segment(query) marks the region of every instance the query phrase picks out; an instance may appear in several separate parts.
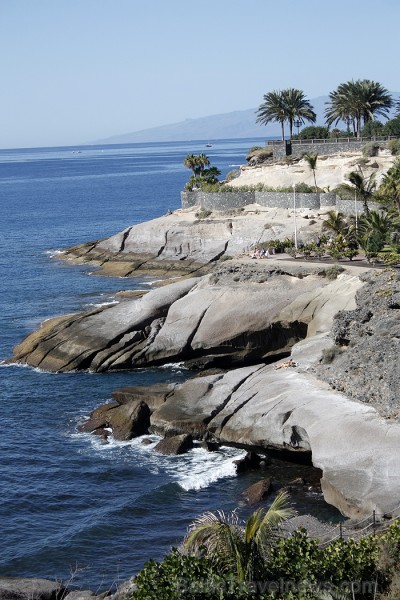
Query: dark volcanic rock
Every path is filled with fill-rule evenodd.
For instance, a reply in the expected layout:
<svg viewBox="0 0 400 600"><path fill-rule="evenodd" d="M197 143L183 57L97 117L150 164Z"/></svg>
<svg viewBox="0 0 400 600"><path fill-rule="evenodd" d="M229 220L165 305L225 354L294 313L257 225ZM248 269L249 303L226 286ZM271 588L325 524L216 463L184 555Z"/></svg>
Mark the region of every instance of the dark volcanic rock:
<svg viewBox="0 0 400 600"><path fill-rule="evenodd" d="M125 441L147 433L150 423L150 410L147 404L141 400L133 400L124 404L112 403L102 406L92 412L88 420L77 429L82 432L91 432L97 435L105 435L104 428L110 427L116 440Z"/></svg>
<svg viewBox="0 0 400 600"><path fill-rule="evenodd" d="M177 455L185 453L193 447L193 439L191 435L181 434L183 435L174 436L165 438L156 445L154 449L159 452L166 455Z"/></svg>
<svg viewBox="0 0 400 600"><path fill-rule="evenodd" d="M262 501L269 496L272 491L272 483L270 478L265 478L255 483L245 490L242 495L248 504L252 505L258 503Z"/></svg>
<svg viewBox="0 0 400 600"><path fill-rule="evenodd" d="M350 311L343 311L337 314L334 320L332 332L333 339L339 352L332 352L333 359L330 363L323 362L314 369L319 378L326 379L333 388L359 401L372 404L383 417L400 418L400 286L397 271L388 269L383 271L370 271L363 277L365 284L356 294L357 309Z"/></svg>
<svg viewBox="0 0 400 600"><path fill-rule="evenodd" d="M262 459L256 453L252 452L248 452L243 459L233 461L236 466L236 470L238 474L246 472L250 470L259 469Z"/></svg>

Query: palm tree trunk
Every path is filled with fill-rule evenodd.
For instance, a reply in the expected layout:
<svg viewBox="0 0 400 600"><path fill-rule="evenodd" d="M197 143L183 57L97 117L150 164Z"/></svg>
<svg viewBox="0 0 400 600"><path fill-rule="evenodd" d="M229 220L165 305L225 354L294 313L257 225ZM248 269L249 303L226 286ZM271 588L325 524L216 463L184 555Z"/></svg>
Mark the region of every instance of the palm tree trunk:
<svg viewBox="0 0 400 600"><path fill-rule="evenodd" d="M285 122L281 121L282 137L282 141L286 140L285 139L284 132L284 123Z"/></svg>

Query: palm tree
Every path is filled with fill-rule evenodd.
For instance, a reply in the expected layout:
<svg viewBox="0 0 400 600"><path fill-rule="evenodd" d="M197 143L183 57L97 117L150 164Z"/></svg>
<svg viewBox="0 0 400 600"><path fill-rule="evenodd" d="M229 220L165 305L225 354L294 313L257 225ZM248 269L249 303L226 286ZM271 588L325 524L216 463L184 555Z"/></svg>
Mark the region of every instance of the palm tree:
<svg viewBox="0 0 400 600"><path fill-rule="evenodd" d="M316 179L316 170L317 166L318 154L316 153L308 153L303 156L303 157L306 161L310 169L312 170L314 178L315 190L318 193L318 189Z"/></svg>
<svg viewBox="0 0 400 600"><path fill-rule="evenodd" d="M322 228L326 230L332 231L336 235L342 234L346 229L347 225L343 213L334 211L335 210L331 210L326 213L328 218L323 221Z"/></svg>
<svg viewBox="0 0 400 600"><path fill-rule="evenodd" d="M356 194L356 198L360 198L363 203L363 208L366 215L368 215L370 211L369 209L368 202L371 198L376 188L375 173L372 173L368 178L364 177L361 169L358 171L353 171L348 175L348 179L352 185L352 188L348 186L349 188L354 190ZM347 186L345 183L343 187Z"/></svg>
<svg viewBox="0 0 400 600"><path fill-rule="evenodd" d="M188 154L184 160L183 162L184 166L192 170L194 176L196 176L197 162L197 157L193 154Z"/></svg>
<svg viewBox="0 0 400 600"><path fill-rule="evenodd" d="M389 216L378 211L369 211L369 213L362 215L359 226L358 243L364 251L369 262L372 257L376 256L378 252L382 249L389 238L392 227L392 223Z"/></svg>
<svg viewBox="0 0 400 600"><path fill-rule="evenodd" d="M307 121L315 123L316 119L316 115L311 104L305 97L304 92L298 89L290 88L283 90L282 94L284 99L286 119L289 123L290 141L292 141L293 127L294 120L299 120L302 125Z"/></svg>
<svg viewBox="0 0 400 600"><path fill-rule="evenodd" d="M396 209L399 216L400 214L400 159L397 159L393 165L382 178L382 181L378 191L381 203Z"/></svg>
<svg viewBox="0 0 400 600"><path fill-rule="evenodd" d="M256 580L265 565L271 547L276 539L277 527L296 513L287 505L288 497L287 492L281 492L276 498L268 510L259 509L250 516L244 525L240 524L236 511L226 514L221 511L205 514L194 521L184 542L185 549L194 552L202 549L208 558L212 560L221 571L234 573L240 582Z"/></svg>
<svg viewBox="0 0 400 600"><path fill-rule="evenodd" d="M286 120L286 111L283 93L280 91L273 91L264 95L264 103L261 104L256 112L257 116L256 122L266 125L269 123L274 121L280 123L282 134L282 142L285 138L284 129L284 124Z"/></svg>
<svg viewBox="0 0 400 600"><path fill-rule="evenodd" d="M206 167L208 167L210 164L209 158L203 153L196 156L197 166L197 174L201 176L203 173Z"/></svg>
<svg viewBox="0 0 400 600"><path fill-rule="evenodd" d="M281 123L282 135L282 142L285 138L284 131L284 124L287 120L289 124L290 136L290 141L292 140L293 126L294 120L298 119L303 124L307 121L315 123L316 119L316 115L310 103L305 97L304 92L300 90L292 88L288 88L281 91L274 91L264 95L264 103L260 105L256 113L258 116L256 121L266 125L271 121L275 121Z"/></svg>
<svg viewBox="0 0 400 600"><path fill-rule="evenodd" d="M337 125L339 121L352 122L353 124L354 134L360 137L361 125L369 121L374 120L376 116L380 116L387 117L389 110L393 104L393 100L390 94L380 83L370 80L365 79L355 81L353 80L340 84L337 89L329 94L330 100L327 104L329 105L325 112L326 122L328 126L333 124Z"/></svg>

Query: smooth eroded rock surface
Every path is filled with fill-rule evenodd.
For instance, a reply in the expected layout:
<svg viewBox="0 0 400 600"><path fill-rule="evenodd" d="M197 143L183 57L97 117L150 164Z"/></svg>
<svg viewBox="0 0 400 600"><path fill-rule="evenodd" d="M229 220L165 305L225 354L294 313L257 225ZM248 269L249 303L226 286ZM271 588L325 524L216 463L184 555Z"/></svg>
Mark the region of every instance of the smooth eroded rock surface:
<svg viewBox="0 0 400 600"><path fill-rule="evenodd" d="M122 301L116 305L55 320L54 327L49 323L29 336L15 348L16 361L51 371L64 371L87 369L99 372L134 368L184 360L190 366L229 366L269 359L290 352L291 347L309 334L329 330L333 315L340 309L354 308L354 294L361 284L357 276L343 274L333 283L318 274L319 268L299 269L295 264L293 268L281 270L265 262L256 268L249 265L222 265L211 275L183 280L153 290L141 298Z"/></svg>

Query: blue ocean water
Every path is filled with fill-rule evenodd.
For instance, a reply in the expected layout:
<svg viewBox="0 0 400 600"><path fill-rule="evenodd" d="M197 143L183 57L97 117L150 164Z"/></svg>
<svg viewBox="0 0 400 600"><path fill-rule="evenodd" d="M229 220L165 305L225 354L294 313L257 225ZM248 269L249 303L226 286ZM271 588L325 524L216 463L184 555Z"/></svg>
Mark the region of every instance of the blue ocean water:
<svg viewBox="0 0 400 600"><path fill-rule="evenodd" d="M0 575L31 576L69 580L72 572L74 584L96 590L109 588L138 571L149 557L161 558L171 546L179 544L191 519L206 510L235 508L240 502L240 493L253 476L235 478L231 459L242 452L231 448L212 455L198 448L183 457L160 457L138 441L106 444L91 435L77 433L76 426L95 407L110 400L112 390L119 386L183 380L191 374L178 365L160 369L141 370L133 373L94 374L84 373L50 374L26 367L0 366L2 430L0 438L1 476L0 524ZM57 249L111 235L133 224L157 217L180 206L180 192L190 173L181 163L187 154L205 152L224 175L244 162L248 148L261 140L219 140L206 150L203 142L196 142L8 150L0 150L0 316L1 320L0 361L11 356L12 348L45 319L69 312L81 311L99 303L114 301L118 289L145 289L152 281L142 277L125 280L92 276L92 266L72 266L57 259ZM333 515L318 496L311 494L307 502L320 514Z"/></svg>

